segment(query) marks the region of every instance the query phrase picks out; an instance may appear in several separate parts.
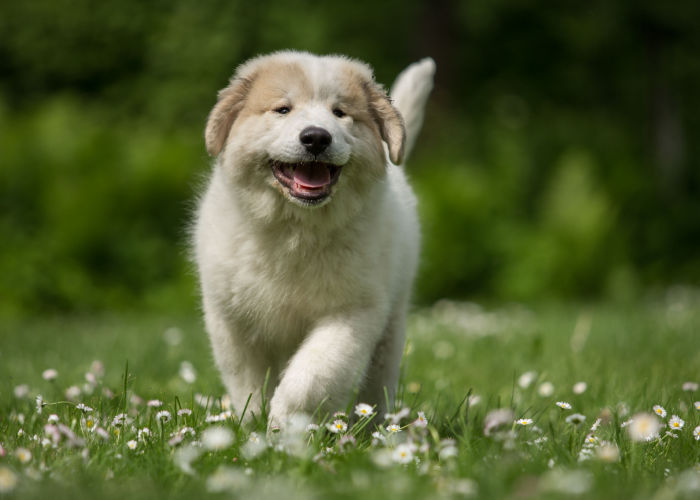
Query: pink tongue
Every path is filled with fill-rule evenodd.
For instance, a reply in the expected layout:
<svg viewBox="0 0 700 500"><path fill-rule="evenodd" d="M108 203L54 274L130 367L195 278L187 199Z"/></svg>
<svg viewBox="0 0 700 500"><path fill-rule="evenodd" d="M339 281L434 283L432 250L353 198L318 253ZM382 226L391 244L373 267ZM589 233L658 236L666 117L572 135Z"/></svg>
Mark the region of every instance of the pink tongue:
<svg viewBox="0 0 700 500"><path fill-rule="evenodd" d="M309 163L298 165L295 170L293 176L295 182L303 187L310 188L319 188L329 184L331 180L329 170L326 166Z"/></svg>

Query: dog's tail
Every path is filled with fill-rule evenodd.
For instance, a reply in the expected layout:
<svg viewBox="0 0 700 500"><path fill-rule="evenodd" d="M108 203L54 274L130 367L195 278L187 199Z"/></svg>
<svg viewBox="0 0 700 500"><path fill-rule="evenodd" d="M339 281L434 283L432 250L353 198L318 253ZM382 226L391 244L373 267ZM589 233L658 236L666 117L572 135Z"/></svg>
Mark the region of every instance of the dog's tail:
<svg viewBox="0 0 700 500"><path fill-rule="evenodd" d="M410 65L399 74L391 89L390 94L393 104L400 112L404 120L406 131L406 137L404 161L408 158L412 150L423 123L425 105L433 86L433 76L435 72L435 62L429 57Z"/></svg>

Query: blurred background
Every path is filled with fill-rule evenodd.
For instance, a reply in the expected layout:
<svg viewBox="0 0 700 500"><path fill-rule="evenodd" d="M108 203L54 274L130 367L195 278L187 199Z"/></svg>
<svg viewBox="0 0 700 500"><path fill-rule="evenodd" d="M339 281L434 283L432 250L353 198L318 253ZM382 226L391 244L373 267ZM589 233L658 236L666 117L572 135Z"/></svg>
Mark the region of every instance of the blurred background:
<svg viewBox="0 0 700 500"><path fill-rule="evenodd" d="M143 309L168 311L197 308L196 279L187 258L187 229L196 196L210 167L202 136L207 114L238 63L258 54L285 48L345 54L368 61L386 86L410 62L429 55L437 61L438 73L422 136L406 168L420 197L424 239L422 265L415 302L426 305L446 296L498 302L582 299L633 300L646 291L675 283L698 284L700 275L700 1L537 2L529 0L479 0L314 2L310 0L236 0L197 2L182 0L36 0L21 2L3 0L0 9L0 316L22 318L37 315Z"/></svg>

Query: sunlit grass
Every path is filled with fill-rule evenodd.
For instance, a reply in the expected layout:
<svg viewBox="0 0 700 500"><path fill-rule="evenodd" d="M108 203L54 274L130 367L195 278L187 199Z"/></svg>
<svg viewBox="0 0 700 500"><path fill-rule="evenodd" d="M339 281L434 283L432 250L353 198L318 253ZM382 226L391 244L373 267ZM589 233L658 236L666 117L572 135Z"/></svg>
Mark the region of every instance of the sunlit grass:
<svg viewBox="0 0 700 500"><path fill-rule="evenodd" d="M198 318L130 316L27 321L3 326L0 398L0 491L23 497L73 498L84 495L117 498L189 498L233 492L242 497L326 498L543 497L615 498L692 497L700 493L700 393L698 389L700 294L692 289L679 289L647 301L624 305L580 305L484 308L471 304L445 302L412 315L397 406L390 415L378 415L372 407L349 405L342 414L297 416L279 432L268 434L264 415L254 415L245 423L228 407Z"/></svg>

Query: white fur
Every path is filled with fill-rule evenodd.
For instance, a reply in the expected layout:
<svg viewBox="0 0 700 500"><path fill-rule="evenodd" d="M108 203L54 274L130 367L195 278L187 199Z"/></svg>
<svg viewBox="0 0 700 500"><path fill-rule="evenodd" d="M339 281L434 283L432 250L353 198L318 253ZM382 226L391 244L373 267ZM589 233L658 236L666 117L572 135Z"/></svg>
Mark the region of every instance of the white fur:
<svg viewBox="0 0 700 500"><path fill-rule="evenodd" d="M251 396L250 411L260 412L262 385L269 369L270 423L281 423L294 412L343 409L358 388L360 400L384 408L384 389L393 401L404 343L404 323L418 260L419 234L415 198L401 169L387 161L377 134L349 117L338 119L331 111L348 66L371 79L371 71L366 65L341 57L319 57L304 53L284 52L255 59L240 68L232 84L262 68L293 61L299 64L313 85L313 98L295 101L293 90L288 89L294 112L285 117L265 110L234 121L217 161L198 211L194 235L195 259L199 270L206 327L211 340L214 357L236 411L240 411ZM307 153L299 143L299 131L310 125L325 127L334 138L322 161L345 166L326 204L316 207L301 206L281 191L268 166L269 159L291 162L305 160ZM402 75L401 94L397 104L409 127L408 144L412 144L419 130L423 106L431 88L434 65L430 59L412 66Z"/></svg>

